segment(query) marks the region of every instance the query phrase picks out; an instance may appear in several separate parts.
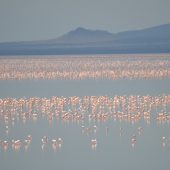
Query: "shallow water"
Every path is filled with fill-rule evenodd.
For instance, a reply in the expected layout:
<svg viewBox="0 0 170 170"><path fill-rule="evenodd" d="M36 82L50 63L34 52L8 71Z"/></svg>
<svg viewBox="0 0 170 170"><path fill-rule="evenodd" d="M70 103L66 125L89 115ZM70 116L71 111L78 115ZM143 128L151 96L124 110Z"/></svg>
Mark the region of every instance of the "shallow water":
<svg viewBox="0 0 170 170"><path fill-rule="evenodd" d="M0 89L3 89L0 94L1 98L10 97L14 97L16 98L25 96L28 97L36 96L40 97L63 96L83 96L90 95L88 96L97 95L95 96L103 95L107 95L111 96L118 95L145 95L149 94L150 95L169 94L170 92L170 79L165 79L161 80L114 80L116 81L108 80L53 80L21 80L23 81L15 80L8 80L4 81L0 80Z"/></svg>
<svg viewBox="0 0 170 170"><path fill-rule="evenodd" d="M170 141L164 148L162 145L162 136L170 137L169 127L169 123L158 124L154 118L149 125L143 121L132 124L132 123L116 120L110 120L105 122L95 121L73 122L75 121L64 122L55 118L53 119L51 123L45 118L40 117L36 120L38 121L28 120L24 123L19 119L15 121L13 126L10 122L9 125L9 133L5 132L4 124L2 120L0 134L2 139L9 141L16 139L24 140L28 134L32 135L33 140L31 145L26 152L23 144L20 150L16 151L12 149L11 144L5 152L1 146L0 154L1 164L1 169L86 169L142 169L168 169L169 167ZM52 96L71 96L75 95L82 96L87 96L90 94L98 96L107 94L112 97L116 95L137 95L135 94L157 96L163 93L168 93L170 83L169 80L157 81L159 80L145 81L103 81L94 81L90 80L86 81L74 81L70 82L66 81L47 81L43 80L39 81L28 81L1 81L0 85L3 90L1 93L1 98L10 97L20 98L21 96L32 97L36 96L49 98ZM43 151L42 146L41 139L44 135L48 136L49 140L56 137L61 137L63 140L63 146L59 149L53 150L50 141ZM82 134L82 125L89 127L96 125L98 129L96 133ZM97 145L96 150L91 149L91 139L97 139ZM133 149L131 139L135 133L137 141ZM139 136L138 131L139 126L143 128L143 132ZM122 133L120 136L120 128L122 128ZM106 128L108 128L108 134L106 134ZM170 111L168 108L166 112ZM154 87L152 85L154 81Z"/></svg>
<svg viewBox="0 0 170 170"><path fill-rule="evenodd" d="M1 102L0 106L2 110L0 122L0 140L6 140L9 144L5 151L1 144L0 151L0 169L5 170L18 169L31 170L40 169L44 170L49 169L56 169L65 170L72 169L77 170L81 169L83 170L88 169L101 170L105 169L109 170L114 169L125 170L141 170L145 169L154 170L169 170L170 166L170 123L170 119L162 120L159 123L157 120L159 112L165 112L169 117L170 111L170 105L169 100L165 96L170 96L170 78L160 79L145 80L139 79L130 80L126 79L116 80L95 80L91 79L77 80L0 80L0 98L5 102L5 98L9 98L18 100L23 97L29 103L30 98L36 97L40 100L38 106L32 106L24 105L24 110L13 111L9 110L10 106L6 107ZM115 101L115 96L125 96L127 102L130 100L130 96L138 96L138 101L134 108L138 111L145 111L153 104L153 109L149 110L151 114L149 122L144 117L142 112L142 117L138 120L132 121L132 120L110 117L106 120L90 119L88 115L91 114L92 104L87 105L85 116L84 120L71 119L67 120L61 118L62 115L49 117L51 112L50 109L54 105L47 104L48 110L42 113L43 108L42 99L44 97L48 100L52 100L52 96L56 96L60 99L66 98L64 109L70 112L73 111L81 113L80 106L83 98L94 96L98 99L107 96L112 102ZM109 106L104 102L98 104L97 114L108 112ZM63 142L61 147L52 147L51 139L62 138ZM19 150L12 147L12 139L20 139L22 143ZM78 105L70 105L69 100L72 96L78 97L80 101ZM32 141L28 148L24 142L29 134L32 136ZM41 138L46 135L50 140L43 148ZM96 146L92 146L92 139L98 140ZM23 120L23 112L29 113L27 118ZM143 102L146 96L149 96L151 100ZM6 122L3 116L8 114L9 118ZM117 106L117 112L122 110L121 106ZM159 106L154 105L159 97ZM136 143L131 142L135 134ZM13 112L14 121L9 115ZM38 114L34 117L29 117L34 113ZM19 105L14 102L16 107L20 109ZM89 128L89 131L84 131L84 128ZM56 105L55 109L61 110ZM35 108L30 112L30 107ZM103 106L105 110L101 111ZM97 127L96 132L94 127ZM130 108L134 106L129 105Z"/></svg>

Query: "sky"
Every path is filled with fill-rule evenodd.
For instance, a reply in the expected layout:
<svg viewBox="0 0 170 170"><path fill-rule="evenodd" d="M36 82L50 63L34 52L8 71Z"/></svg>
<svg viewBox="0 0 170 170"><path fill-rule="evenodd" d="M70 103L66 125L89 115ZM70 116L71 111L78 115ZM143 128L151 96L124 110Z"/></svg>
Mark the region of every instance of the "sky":
<svg viewBox="0 0 170 170"><path fill-rule="evenodd" d="M132 30L141 29L158 25L170 23L170 0L0 0L0 42L40 40L47 39L55 38L64 34L79 27L82 27L90 29L106 30L110 32L115 33L128 30Z"/></svg>

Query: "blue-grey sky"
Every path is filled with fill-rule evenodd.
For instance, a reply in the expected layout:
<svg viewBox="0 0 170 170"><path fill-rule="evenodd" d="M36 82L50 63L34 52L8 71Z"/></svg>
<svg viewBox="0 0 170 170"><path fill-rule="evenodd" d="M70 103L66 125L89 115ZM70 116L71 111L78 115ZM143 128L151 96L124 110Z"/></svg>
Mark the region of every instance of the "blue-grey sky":
<svg viewBox="0 0 170 170"><path fill-rule="evenodd" d="M129 30L140 29L161 24L170 23L170 0L0 0L0 42L7 41L18 41L33 40L48 39L57 37L69 31L81 26L86 28L93 29L100 29L109 31L114 33L122 31Z"/></svg>

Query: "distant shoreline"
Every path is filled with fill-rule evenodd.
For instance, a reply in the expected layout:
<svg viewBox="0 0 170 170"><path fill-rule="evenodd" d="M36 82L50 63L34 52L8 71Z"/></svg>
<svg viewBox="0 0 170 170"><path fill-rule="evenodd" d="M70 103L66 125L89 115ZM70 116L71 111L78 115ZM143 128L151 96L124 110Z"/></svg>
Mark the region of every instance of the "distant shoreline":
<svg viewBox="0 0 170 170"><path fill-rule="evenodd" d="M97 56L104 55L108 56L113 55L124 55L122 56L131 55L144 55L142 54L149 55L168 55L170 54L170 50L167 51L153 52L125 52L110 53L112 52L104 53L105 52L101 53L32 53L34 52L30 53L21 53L23 52L3 54L0 53L0 58L5 57L13 57L11 56L15 57L19 56L23 57L26 56L24 57L33 56L64 56L62 57L67 56L81 56L79 55L84 56L89 56L93 57L90 55Z"/></svg>
<svg viewBox="0 0 170 170"><path fill-rule="evenodd" d="M93 52L94 51L88 52L82 52L78 51L70 52L64 51L66 52L62 51L58 52L52 51L51 52L47 51L34 51L26 52L22 51L14 52L0 52L0 57L5 56L36 56L34 55L39 56L48 56L46 55L53 56L59 55L63 56L68 55L66 56L77 55L115 55L120 54L124 55L133 54L131 55L136 54L136 55L145 54L168 54L170 53L170 49L165 51L162 50L156 51L157 50L153 51L148 50L138 51L109 51L105 52L107 51L103 51Z"/></svg>

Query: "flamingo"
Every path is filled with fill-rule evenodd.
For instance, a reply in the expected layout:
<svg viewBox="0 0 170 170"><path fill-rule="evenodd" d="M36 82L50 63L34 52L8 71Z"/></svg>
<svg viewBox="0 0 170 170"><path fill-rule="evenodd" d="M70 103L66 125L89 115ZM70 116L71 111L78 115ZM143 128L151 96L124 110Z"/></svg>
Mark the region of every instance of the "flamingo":
<svg viewBox="0 0 170 170"><path fill-rule="evenodd" d="M63 142L62 138L58 138L58 144L60 148L61 146L63 143Z"/></svg>
<svg viewBox="0 0 170 170"><path fill-rule="evenodd" d="M60 144L59 143L58 139L52 139L52 146L53 150L57 150L58 147L62 147L58 145Z"/></svg>
<svg viewBox="0 0 170 170"><path fill-rule="evenodd" d="M6 141L3 141L1 142L2 146L5 151L8 149L8 144L9 146L8 141L4 140Z"/></svg>
<svg viewBox="0 0 170 170"><path fill-rule="evenodd" d="M30 135L29 134L25 140L26 145L27 144L31 144L32 140L32 136Z"/></svg>
<svg viewBox="0 0 170 170"><path fill-rule="evenodd" d="M97 145L97 139L92 139L91 141L91 145L92 149L96 149Z"/></svg>
<svg viewBox="0 0 170 170"><path fill-rule="evenodd" d="M136 135L133 135L131 139L132 148L133 147L134 147L136 143Z"/></svg>
<svg viewBox="0 0 170 170"><path fill-rule="evenodd" d="M21 144L22 144L20 140L12 140L12 148L16 150L19 150L21 146Z"/></svg>
<svg viewBox="0 0 170 170"><path fill-rule="evenodd" d="M27 151L32 141L32 136L30 135L29 134L25 140L24 139L25 145L24 147L25 149Z"/></svg>
<svg viewBox="0 0 170 170"><path fill-rule="evenodd" d="M93 127L94 133L98 132L97 131L97 126L95 124Z"/></svg>
<svg viewBox="0 0 170 170"><path fill-rule="evenodd" d="M123 128L121 126L119 130L119 135L122 136L123 132Z"/></svg>
<svg viewBox="0 0 170 170"><path fill-rule="evenodd" d="M51 140L53 149L56 150L57 148L61 148L61 147L63 143L63 142L62 138L57 138L59 139L53 139Z"/></svg>
<svg viewBox="0 0 170 170"><path fill-rule="evenodd" d="M142 127L138 127L138 132L140 136L143 130L143 128Z"/></svg>
<svg viewBox="0 0 170 170"><path fill-rule="evenodd" d="M162 143L163 147L165 147L167 143L167 139L164 135L162 138Z"/></svg>
<svg viewBox="0 0 170 170"><path fill-rule="evenodd" d="M47 144L48 142L48 137L46 136L44 136L41 140L43 144Z"/></svg>

